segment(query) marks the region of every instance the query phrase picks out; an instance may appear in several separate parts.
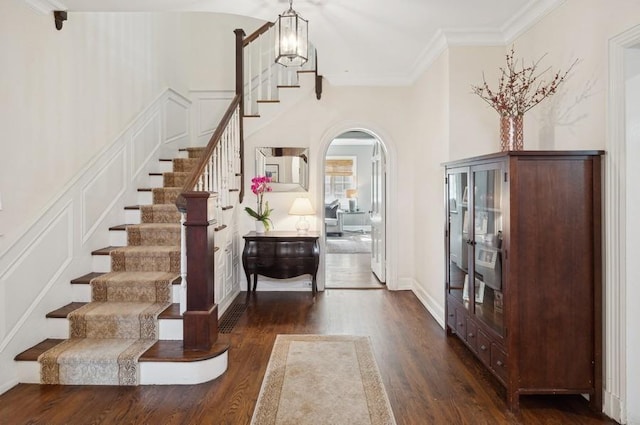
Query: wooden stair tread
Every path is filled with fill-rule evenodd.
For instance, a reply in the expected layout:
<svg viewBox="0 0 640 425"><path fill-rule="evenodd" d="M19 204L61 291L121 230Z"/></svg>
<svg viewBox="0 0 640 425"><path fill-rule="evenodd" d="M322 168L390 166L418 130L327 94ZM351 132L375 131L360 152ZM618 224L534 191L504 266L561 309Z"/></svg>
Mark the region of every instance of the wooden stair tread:
<svg viewBox="0 0 640 425"><path fill-rule="evenodd" d="M277 88L300 88L300 85L278 85Z"/></svg>
<svg viewBox="0 0 640 425"><path fill-rule="evenodd" d="M183 341L175 340L159 340L148 350L139 357L139 362L190 362L207 360L218 356L229 350L229 343L220 341L213 344L210 350L185 350L183 347Z"/></svg>
<svg viewBox="0 0 640 425"><path fill-rule="evenodd" d="M89 303L85 302L72 302L58 309L54 310L50 312L45 316L48 318L60 318L64 319L67 318L68 314ZM182 319L182 315L180 313L180 303L173 303L163 311L158 317L160 319Z"/></svg>
<svg viewBox="0 0 640 425"><path fill-rule="evenodd" d="M228 227L226 226L228 225L224 225L224 224L220 226L214 228L214 231L220 231Z"/></svg>
<svg viewBox="0 0 640 425"><path fill-rule="evenodd" d="M50 312L45 316L48 318L67 318L68 314L87 304L87 302L72 302L60 308Z"/></svg>
<svg viewBox="0 0 640 425"><path fill-rule="evenodd" d="M158 319L182 319L182 315L180 313L180 304L178 303L172 303L172 304L159 314Z"/></svg>
<svg viewBox="0 0 640 425"><path fill-rule="evenodd" d="M74 284L89 284L92 279L100 276L106 273L94 272L92 272L77 278L74 279L69 283Z"/></svg>
<svg viewBox="0 0 640 425"><path fill-rule="evenodd" d="M233 205L227 205L229 206L224 206L220 208L224 211L229 210L233 208Z"/></svg>
<svg viewBox="0 0 640 425"><path fill-rule="evenodd" d="M125 206L124 209L127 210L138 210L140 209L140 205L132 205L130 206Z"/></svg>
<svg viewBox="0 0 640 425"><path fill-rule="evenodd" d="M140 192L152 192L152 188L138 188L137 191Z"/></svg>
<svg viewBox="0 0 640 425"><path fill-rule="evenodd" d="M16 356L13 360L20 361L37 361L39 355L52 348L64 341L63 339L45 339L45 340L26 350Z"/></svg>
<svg viewBox="0 0 640 425"><path fill-rule="evenodd" d="M175 340L158 340L150 349L143 353L139 360L141 362L190 362L206 360L220 355L229 350L229 343L221 341L214 343L210 350L183 350L183 341ZM46 339L17 355L14 359L16 361L37 361L39 355L63 342L65 339Z"/></svg>
<svg viewBox="0 0 640 425"><path fill-rule="evenodd" d="M103 248L92 251L91 255L109 255L111 251L115 250L116 249L122 248L122 246L109 246Z"/></svg>
<svg viewBox="0 0 640 425"><path fill-rule="evenodd" d="M243 118L258 118L261 116L258 114L248 114L243 116L245 117Z"/></svg>
<svg viewBox="0 0 640 425"><path fill-rule="evenodd" d="M150 171L149 176L163 176L163 173L157 172L151 172Z"/></svg>
<svg viewBox="0 0 640 425"><path fill-rule="evenodd" d="M122 231L126 231L127 227L131 224L120 224L122 225L118 225L110 227L109 230Z"/></svg>
<svg viewBox="0 0 640 425"><path fill-rule="evenodd" d="M280 103L280 100L274 99L272 100L258 100L255 102L260 103Z"/></svg>

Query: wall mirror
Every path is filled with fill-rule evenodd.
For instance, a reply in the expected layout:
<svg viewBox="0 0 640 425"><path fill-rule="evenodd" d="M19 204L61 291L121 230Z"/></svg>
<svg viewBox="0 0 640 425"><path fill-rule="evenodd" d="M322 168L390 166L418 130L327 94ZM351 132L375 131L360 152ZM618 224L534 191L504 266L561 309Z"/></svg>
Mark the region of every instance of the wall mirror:
<svg viewBox="0 0 640 425"><path fill-rule="evenodd" d="M256 149L256 174L270 176L272 179L271 187L274 192L295 192L308 191L309 185L309 169L308 148L290 147L261 147Z"/></svg>

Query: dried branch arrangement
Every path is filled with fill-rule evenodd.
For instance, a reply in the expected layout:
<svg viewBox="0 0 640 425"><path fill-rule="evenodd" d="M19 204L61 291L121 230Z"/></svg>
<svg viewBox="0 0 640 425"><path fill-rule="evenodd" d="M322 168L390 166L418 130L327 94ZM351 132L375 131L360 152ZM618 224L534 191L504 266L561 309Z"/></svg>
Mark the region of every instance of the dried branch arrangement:
<svg viewBox="0 0 640 425"><path fill-rule="evenodd" d="M541 57L529 66L524 67L524 60L518 61L515 57L514 46L506 56L506 68L500 68L501 74L497 90L490 89L483 74L483 84L476 86L472 86L473 93L479 96L502 116L511 116L522 115L546 98L554 94L578 61L577 58L565 73L557 72L549 83L540 79L550 68L544 70L540 72L538 70L540 63L546 54Z"/></svg>

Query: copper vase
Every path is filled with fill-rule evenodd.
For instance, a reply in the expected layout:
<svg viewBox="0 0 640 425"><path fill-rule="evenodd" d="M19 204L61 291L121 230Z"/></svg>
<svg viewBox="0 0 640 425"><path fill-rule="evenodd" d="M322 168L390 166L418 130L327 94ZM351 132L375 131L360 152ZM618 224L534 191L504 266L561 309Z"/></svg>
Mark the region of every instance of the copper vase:
<svg viewBox="0 0 640 425"><path fill-rule="evenodd" d="M523 115L507 115L500 117L500 129L501 151L515 151L524 149L523 138Z"/></svg>

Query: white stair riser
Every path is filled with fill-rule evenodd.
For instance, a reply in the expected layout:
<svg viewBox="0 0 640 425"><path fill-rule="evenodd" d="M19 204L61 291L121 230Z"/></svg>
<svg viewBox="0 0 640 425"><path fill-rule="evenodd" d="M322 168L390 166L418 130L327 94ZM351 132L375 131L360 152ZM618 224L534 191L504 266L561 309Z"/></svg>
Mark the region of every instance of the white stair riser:
<svg viewBox="0 0 640 425"><path fill-rule="evenodd" d="M219 356L209 359L196 362L143 362L139 363L140 369L140 384L145 385L192 385L210 381L220 376L227 370L228 364L228 354L226 351Z"/></svg>
<svg viewBox="0 0 640 425"><path fill-rule="evenodd" d="M73 302L91 302L91 289L90 285L86 284L72 284Z"/></svg>
<svg viewBox="0 0 640 425"><path fill-rule="evenodd" d="M40 384L40 367L38 361L15 361L18 377L20 383L31 384Z"/></svg>
<svg viewBox="0 0 640 425"><path fill-rule="evenodd" d="M159 339L166 340L181 340L183 336L183 323L182 319L159 319ZM47 334L49 338L58 339L69 339L69 321L65 318L47 318Z"/></svg>
<svg viewBox="0 0 640 425"><path fill-rule="evenodd" d="M139 209L127 209L129 210L125 210L125 224L140 224L141 222L141 213Z"/></svg>
<svg viewBox="0 0 640 425"><path fill-rule="evenodd" d="M163 187L163 176L153 175L154 176L149 176L149 187L153 187L151 188L158 187Z"/></svg>
<svg viewBox="0 0 640 425"><path fill-rule="evenodd" d="M159 161L158 170L157 172L163 173L166 172L172 172L173 170L173 163L170 161Z"/></svg>
<svg viewBox="0 0 640 425"><path fill-rule="evenodd" d="M159 339L164 340L183 340L183 319L160 319L159 322Z"/></svg>
<svg viewBox="0 0 640 425"><path fill-rule="evenodd" d="M101 273L105 273L111 271L111 259L109 255L92 255L92 271Z"/></svg>
<svg viewBox="0 0 640 425"><path fill-rule="evenodd" d="M109 233L109 242L110 246L126 246L127 244L127 232L124 230L110 230Z"/></svg>
<svg viewBox="0 0 640 425"><path fill-rule="evenodd" d="M153 203L153 195L151 191L139 191L137 192L137 196L138 204L141 205L149 205Z"/></svg>
<svg viewBox="0 0 640 425"><path fill-rule="evenodd" d="M141 385L192 385L210 381L220 376L227 370L228 364L228 352L226 351L216 357L201 361L193 362L139 362L139 381ZM15 364L17 370L20 383L35 384L40 384L40 367L38 361L16 361Z"/></svg>
<svg viewBox="0 0 640 425"><path fill-rule="evenodd" d="M89 284L73 284L72 287L73 297L73 301L78 302L91 302L91 288ZM172 298L173 302L179 302L180 298L180 285L175 285L175 283L172 287Z"/></svg>

